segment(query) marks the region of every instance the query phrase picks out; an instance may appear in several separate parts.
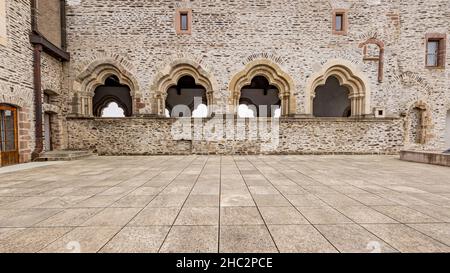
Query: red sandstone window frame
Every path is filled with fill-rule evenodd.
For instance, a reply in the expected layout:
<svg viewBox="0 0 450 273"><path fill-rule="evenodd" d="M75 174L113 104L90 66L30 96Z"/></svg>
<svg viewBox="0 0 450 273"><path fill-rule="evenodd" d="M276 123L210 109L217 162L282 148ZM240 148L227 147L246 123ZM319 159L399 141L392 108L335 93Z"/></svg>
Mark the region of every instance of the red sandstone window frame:
<svg viewBox="0 0 450 273"><path fill-rule="evenodd" d="M344 9L334 9L332 12L332 34L335 35L347 35L348 31L348 24L349 26L348 17L348 10ZM339 15L340 16L342 17L342 21L341 23L342 25L341 30L337 30L336 27L336 19Z"/></svg>
<svg viewBox="0 0 450 273"><path fill-rule="evenodd" d="M181 35L185 34L190 35L192 32L192 9L184 8L182 9L178 9L176 10L175 19L175 24L176 34ZM187 29L183 29L181 19L182 21L182 16L187 16Z"/></svg>
<svg viewBox="0 0 450 273"><path fill-rule="evenodd" d="M425 41L425 66L426 68L435 69L440 69L445 68L446 62L446 46L447 36L446 34L438 33L428 33L430 34L426 34ZM429 65L428 62L428 54L429 56L428 46L429 42L434 42L432 41L438 42L437 63L436 65Z"/></svg>

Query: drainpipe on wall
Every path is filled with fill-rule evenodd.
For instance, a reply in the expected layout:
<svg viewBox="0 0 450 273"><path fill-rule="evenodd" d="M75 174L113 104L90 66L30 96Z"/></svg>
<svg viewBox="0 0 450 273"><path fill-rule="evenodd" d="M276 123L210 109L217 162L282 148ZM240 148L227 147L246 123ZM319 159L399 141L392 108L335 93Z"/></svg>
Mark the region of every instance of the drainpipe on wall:
<svg viewBox="0 0 450 273"><path fill-rule="evenodd" d="M32 160L38 159L43 150L43 128L42 105L42 94L41 71L41 55L43 48L41 44L33 44L34 49L33 52L33 71L34 93L35 107L34 111L35 117L35 147L32 153ZM32 33L37 32L37 0L31 0L31 15Z"/></svg>

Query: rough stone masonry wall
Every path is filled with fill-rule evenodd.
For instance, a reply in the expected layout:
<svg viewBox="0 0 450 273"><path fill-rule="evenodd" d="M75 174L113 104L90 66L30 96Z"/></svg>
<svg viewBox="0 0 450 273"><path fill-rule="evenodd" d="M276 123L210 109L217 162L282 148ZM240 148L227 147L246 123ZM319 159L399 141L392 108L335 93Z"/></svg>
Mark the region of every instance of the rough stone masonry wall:
<svg viewBox="0 0 450 273"><path fill-rule="evenodd" d="M293 78L295 86L294 94L296 98L298 114L306 114L308 100L306 86L307 80L329 60L334 59L349 61L368 78L366 84L371 90L370 108L380 107L386 109L387 115L398 118L403 115L408 116L411 105L420 100L426 103L431 113L432 124L426 144L418 147L428 149L443 148L446 112L450 107L449 53L447 53L447 69L425 69L425 34L430 33L449 33L450 23L450 2L446 0L301 0L296 1L284 0L209 0L187 1L165 0L124 0L120 1L104 0L68 1L68 8L68 49L72 54L70 78L74 79L93 62L113 58L126 64L127 71L135 78L139 86L138 94L144 104L139 114L153 113L154 95L151 87L160 71L174 60L192 60L200 64L214 77L218 87L214 92L215 100L222 106L227 105L230 94L228 87L231 78L253 59L262 58L271 59ZM289 127L308 132L314 131L314 137L307 142L285 141L283 149L297 151L325 147L331 152L338 149L359 151L386 150L384 140L386 133L378 124L389 124L390 131L404 130L404 123L399 121L388 123L384 121L352 124L348 122L329 122L324 125L318 121L303 122L291 120ZM385 43L384 82L378 83L377 63L373 61L363 61L363 53L358 45L370 38L376 38ZM193 9L193 27L191 35L177 35L174 26L175 9L179 7ZM332 10L337 8L348 8L349 23L348 36L331 35ZM96 134L82 126L83 133L77 133L70 129L77 124L71 121L69 125L69 141L71 147L77 147L83 141ZM354 140L346 146L329 144L333 132L337 132L343 139L350 137ZM134 134L120 131L126 138L122 142L133 142ZM112 128L119 127L124 121L115 120L106 122ZM148 128L157 128L160 122L148 121ZM369 142L356 140L367 138L366 131L371 131L372 138ZM358 127L363 125L367 128L349 132L348 128ZM72 101L72 96L66 98L69 105ZM290 134L300 134L293 129ZM413 143L402 143L407 147ZM348 132L348 137L340 132ZM108 136L114 133L103 132ZM372 135L377 132L381 135Z"/></svg>
<svg viewBox="0 0 450 273"><path fill-rule="evenodd" d="M149 119L145 118L103 119L85 118L87 119L68 119L69 148L77 150L89 150L94 151L101 155L145 155L168 154L309 154L349 153L364 154L388 154L397 153L403 145L402 119L368 119L359 121L316 119L301 120L297 119L281 119L279 125L276 120L258 121L267 126L267 130L259 124L252 124L250 119L191 119ZM241 140L238 136L245 136Z"/></svg>
<svg viewBox="0 0 450 273"><path fill-rule="evenodd" d="M18 107L18 130L20 162L25 162L30 160L32 151L34 147L34 133L33 92L33 56L32 47L29 41L29 36L31 29L31 23L30 4L28 0L6 0L6 7L7 37L5 46L0 44L0 104L8 104Z"/></svg>

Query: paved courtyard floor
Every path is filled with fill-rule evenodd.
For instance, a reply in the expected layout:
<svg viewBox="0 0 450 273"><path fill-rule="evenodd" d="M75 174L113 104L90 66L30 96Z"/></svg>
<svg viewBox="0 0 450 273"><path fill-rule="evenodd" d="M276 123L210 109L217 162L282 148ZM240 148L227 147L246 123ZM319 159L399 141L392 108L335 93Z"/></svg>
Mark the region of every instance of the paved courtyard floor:
<svg viewBox="0 0 450 273"><path fill-rule="evenodd" d="M95 157L83 160L0 173L0 252L244 252L450 252L450 168L404 162L390 156L158 156L154 157Z"/></svg>

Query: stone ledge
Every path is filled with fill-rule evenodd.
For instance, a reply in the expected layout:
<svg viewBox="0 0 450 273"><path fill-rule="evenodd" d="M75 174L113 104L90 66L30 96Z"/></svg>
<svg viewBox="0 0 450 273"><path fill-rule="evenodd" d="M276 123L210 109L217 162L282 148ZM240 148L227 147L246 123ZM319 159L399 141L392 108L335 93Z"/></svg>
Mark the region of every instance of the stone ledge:
<svg viewBox="0 0 450 273"><path fill-rule="evenodd" d="M400 159L404 161L407 161L421 163L437 165L450 167L450 154L445 154L441 152L437 151L401 151L400 154Z"/></svg>

